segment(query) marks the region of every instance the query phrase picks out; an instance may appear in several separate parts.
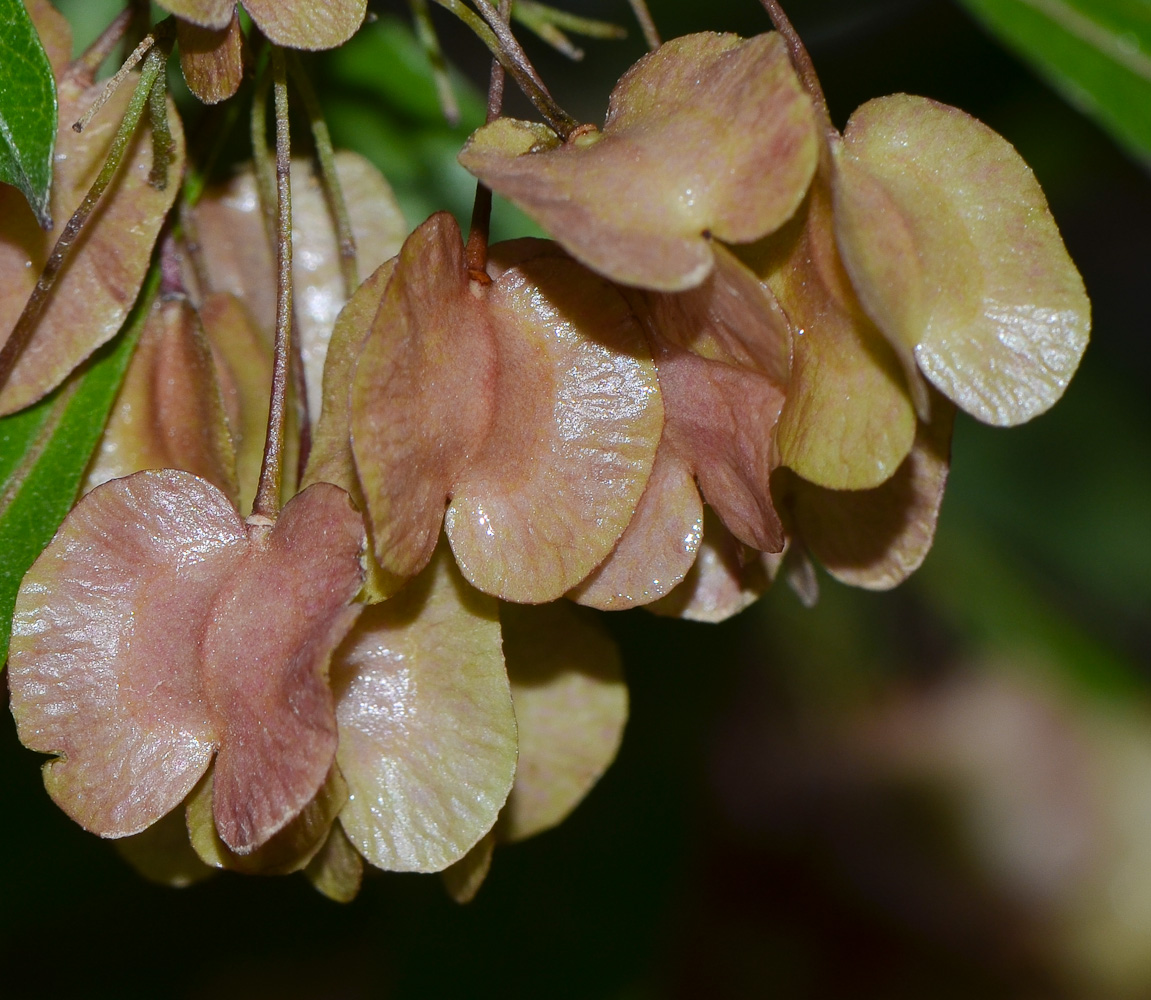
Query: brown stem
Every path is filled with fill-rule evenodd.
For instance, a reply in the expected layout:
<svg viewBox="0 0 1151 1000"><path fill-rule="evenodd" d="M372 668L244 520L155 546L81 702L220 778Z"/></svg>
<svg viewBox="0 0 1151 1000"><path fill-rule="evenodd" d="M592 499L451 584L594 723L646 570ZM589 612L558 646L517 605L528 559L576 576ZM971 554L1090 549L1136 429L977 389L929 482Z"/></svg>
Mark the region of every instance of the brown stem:
<svg viewBox="0 0 1151 1000"><path fill-rule="evenodd" d="M474 4L499 41L502 52L508 61L500 60L521 88L528 87L525 93L535 104L538 99L543 99L544 106L537 105L555 131L565 139L580 124L558 106L552 97L511 30L508 18L501 15L502 4L499 10L487 0L473 0Z"/></svg>
<svg viewBox="0 0 1151 1000"><path fill-rule="evenodd" d="M490 0L472 0L475 6L499 41L503 49L522 69L538 87L544 88L543 82L526 56L510 28L508 20L502 16L502 0L499 7L493 6Z"/></svg>
<svg viewBox="0 0 1151 1000"><path fill-rule="evenodd" d="M268 71L270 60L265 60L257 80L255 97L251 110L251 140L255 174L259 200L269 242L274 252L279 243L277 217L277 160L270 152L267 139L266 109L268 92L272 84L272 77ZM303 368L297 326L293 315L291 326L291 348L289 362L296 405L301 456L305 458L309 449L310 425L307 403L306 388L302 379Z"/></svg>
<svg viewBox="0 0 1151 1000"><path fill-rule="evenodd" d="M478 182L474 200L469 233L465 248L465 260L468 273L471 278L483 284L491 283L486 271L492 204L492 194L491 189Z"/></svg>
<svg viewBox="0 0 1151 1000"><path fill-rule="evenodd" d="M493 59L490 74L486 113L486 122L491 123L499 117L502 111L506 76L504 68L497 59ZM512 0L499 0L498 16L505 25L510 17L513 5Z"/></svg>
<svg viewBox="0 0 1151 1000"><path fill-rule="evenodd" d="M561 108L550 94L507 25L500 21L498 11L485 0L473 0L483 17L479 17L460 0L436 0L436 2L453 13L468 25L512 77L550 127L565 141L580 124Z"/></svg>
<svg viewBox="0 0 1151 1000"><path fill-rule="evenodd" d="M292 253L291 236L292 222L290 168L290 134L286 64L283 50L277 46L272 48L271 56L276 118L276 237L277 299L273 377L267 433L258 488L252 514L274 521L279 511L285 434L284 430L291 354L292 305Z"/></svg>
<svg viewBox="0 0 1151 1000"><path fill-rule="evenodd" d="M309 121L320 166L321 181L329 207L336 223L342 277L344 281L346 297L350 299L359 285L357 253L356 243L346 203L334 160L334 151L329 130L317 95L297 55L293 52L290 59L290 71L298 93L304 105Z"/></svg>
<svg viewBox="0 0 1151 1000"><path fill-rule="evenodd" d="M132 25L135 16L132 8L126 8L117 16L91 45L69 66L68 73L82 81L91 82L100 68L126 36Z"/></svg>
<svg viewBox="0 0 1151 1000"><path fill-rule="evenodd" d="M645 0L629 0L632 9L635 17L640 26L650 50L654 51L661 46L661 39Z"/></svg>
<svg viewBox="0 0 1151 1000"><path fill-rule="evenodd" d="M492 190L481 183L477 183L470 229L465 251L465 258L470 277L485 284L490 281L486 272L492 204ZM501 115L506 77L504 68L497 58L492 60L487 102L486 121L490 124ZM500 0L498 15L505 19L511 16L512 0Z"/></svg>
<svg viewBox="0 0 1151 1000"><path fill-rule="evenodd" d="M792 65L816 107L817 113L821 116L828 135L838 139L839 134L832 121L825 96L813 63L804 44L777 0L760 0L776 29L788 44Z"/></svg>
<svg viewBox="0 0 1151 1000"><path fill-rule="evenodd" d="M139 81L111 144L103 167L82 201L65 226L44 266L38 281L0 354L0 389L6 384L22 352L30 340L56 281L94 210L113 180L142 117L152 89L166 65L166 55L157 48L148 53Z"/></svg>

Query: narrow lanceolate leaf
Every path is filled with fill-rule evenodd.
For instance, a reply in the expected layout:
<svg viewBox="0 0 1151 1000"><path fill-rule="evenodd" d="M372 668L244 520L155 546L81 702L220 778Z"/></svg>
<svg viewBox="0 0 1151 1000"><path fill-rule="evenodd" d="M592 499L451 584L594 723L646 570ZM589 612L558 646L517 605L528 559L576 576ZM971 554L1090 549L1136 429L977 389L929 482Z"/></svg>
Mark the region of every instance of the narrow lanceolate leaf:
<svg viewBox="0 0 1151 1000"><path fill-rule="evenodd" d="M0 664L7 656L11 617L20 580L61 523L75 499L92 452L96 446L159 283L158 269L152 271L122 337L97 354L70 382L36 406L0 420Z"/></svg>
<svg viewBox="0 0 1151 1000"><path fill-rule="evenodd" d="M1038 70L1067 99L1096 120L1131 151L1144 160L1151 158L1151 6L1134 0L963 0L964 5L983 23Z"/></svg>
<svg viewBox="0 0 1151 1000"><path fill-rule="evenodd" d="M0 0L0 181L17 187L29 202L42 228L50 229L52 225L49 197L52 175L52 158L56 134L57 108L55 81L48 57L22 0Z"/></svg>

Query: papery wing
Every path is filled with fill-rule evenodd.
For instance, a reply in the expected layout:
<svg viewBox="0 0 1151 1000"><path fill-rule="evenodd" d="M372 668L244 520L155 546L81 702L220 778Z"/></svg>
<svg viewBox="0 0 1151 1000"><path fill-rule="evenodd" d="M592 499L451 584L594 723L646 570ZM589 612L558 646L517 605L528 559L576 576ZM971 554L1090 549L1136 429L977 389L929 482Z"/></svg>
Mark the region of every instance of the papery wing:
<svg viewBox="0 0 1151 1000"><path fill-rule="evenodd" d="M512 786L516 763L516 724L501 649L496 602L466 585L444 545L426 570L391 600L367 608L333 661L332 680L336 694L340 736L338 760L352 796L340 820L354 847L373 865L392 871L439 871L463 857L494 824Z"/></svg>
<svg viewBox="0 0 1151 1000"><path fill-rule="evenodd" d="M237 854L250 854L296 817L314 797L324 781L335 755L336 725L327 672L330 656L354 622L360 607L350 605L362 583L361 553L366 545L362 519L343 490L323 483L310 487L285 506L273 528L249 527L250 543L243 561L214 601L211 626L202 644L206 689L220 733L221 747L214 770L213 809L220 838Z"/></svg>
<svg viewBox="0 0 1151 1000"><path fill-rule="evenodd" d="M100 835L114 837L139 833L181 802L207 768L221 735L205 698L198 659L216 591L241 560L247 543L242 522L223 493L186 472L145 472L99 486L79 502L26 576L17 599L9 668L12 708L21 740L31 748L60 756L44 766L45 783L52 798L77 822Z"/></svg>

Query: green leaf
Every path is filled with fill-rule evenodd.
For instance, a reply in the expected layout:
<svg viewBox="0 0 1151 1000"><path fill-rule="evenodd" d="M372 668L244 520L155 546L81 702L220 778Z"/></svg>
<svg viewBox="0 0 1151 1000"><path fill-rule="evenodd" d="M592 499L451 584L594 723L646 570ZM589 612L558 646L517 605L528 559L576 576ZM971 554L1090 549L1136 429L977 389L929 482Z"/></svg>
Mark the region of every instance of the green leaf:
<svg viewBox="0 0 1151 1000"><path fill-rule="evenodd" d="M476 182L455 159L466 138L485 121L486 101L473 84L454 70L450 70L453 92L459 104L460 120L453 126L444 119L429 58L408 26L395 17L382 16L342 47L323 55L325 109L335 146L357 151L373 162L389 180L404 215L410 221L421 220L446 207L466 226L472 210ZM493 210L492 242L525 235L544 236L544 232L518 209L497 196ZM379 72L380 65L389 67L386 73Z"/></svg>
<svg viewBox="0 0 1151 1000"><path fill-rule="evenodd" d="M13 185L25 195L43 229L52 229L49 205L53 152L57 128L57 102L54 76L47 56L22 0L0 0L0 181Z"/></svg>
<svg viewBox="0 0 1151 1000"><path fill-rule="evenodd" d="M1005 544L960 510L950 507L946 512L932 552L912 584L939 616L951 626L953 635L961 636L970 653L981 650L1019 652L1026 658L1038 653L1085 694L1112 701L1129 701L1142 698L1147 687L1136 665L1051 601L1038 581L1005 554Z"/></svg>
<svg viewBox="0 0 1151 1000"><path fill-rule="evenodd" d="M6 661L15 599L23 576L47 544L75 501L87 466L101 435L133 351L159 285L159 269L154 265L121 334L100 350L60 388L34 406L0 420L0 666Z"/></svg>
<svg viewBox="0 0 1151 1000"><path fill-rule="evenodd" d="M965 6L994 33L1015 50L1071 102L1093 118L1142 161L1151 160L1151 5L1145 0L962 0Z"/></svg>
<svg viewBox="0 0 1151 1000"><path fill-rule="evenodd" d="M410 125L445 126L442 108L427 55L409 28L396 17L381 17L375 24L362 31L339 50L338 58L332 60L336 79L341 85L356 87L384 99L394 113ZM453 70L450 75L460 109L459 131L465 136L484 123L487 103L473 86ZM382 66L387 66L387 72L379 71Z"/></svg>

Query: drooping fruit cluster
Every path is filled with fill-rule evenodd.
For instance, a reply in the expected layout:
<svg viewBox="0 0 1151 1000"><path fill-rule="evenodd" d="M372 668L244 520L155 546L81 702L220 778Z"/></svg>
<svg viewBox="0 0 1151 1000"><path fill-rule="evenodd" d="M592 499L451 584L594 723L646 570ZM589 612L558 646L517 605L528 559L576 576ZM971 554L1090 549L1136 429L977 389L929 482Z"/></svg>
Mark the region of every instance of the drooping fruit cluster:
<svg viewBox="0 0 1151 1000"><path fill-rule="evenodd" d="M685 577L699 542L702 519L693 479L724 530L745 548L766 553L808 549L846 583L891 587L918 566L929 548L947 469L953 402L989 423L1020 423L1051 405L1065 387L1087 343L1090 305L1032 174L1005 140L956 109L904 95L872 101L856 113L842 137L827 124L820 93L809 94L792 68L783 36L772 34L743 42L734 36L698 35L671 41L630 69L613 92L604 130L578 130L563 141L544 126L503 119L474 134L459 158L483 182L522 206L575 258L620 285L656 362L666 415L655 474L618 545L576 597L599 606L626 606L651 600ZM351 398L358 467L381 460L360 445L358 387Z"/></svg>
<svg viewBox="0 0 1151 1000"><path fill-rule="evenodd" d="M894 587L929 551L947 474L955 406L991 423L1017 424L1052 405L1086 347L1090 307L1033 176L1008 143L958 110L904 94L869 102L837 133L787 24L754 39L708 33L672 40L639 61L615 86L604 126L569 130L497 117L470 138L459 159L485 185L512 200L554 237L499 243L477 256L451 216L438 212L407 236L383 177L354 155L332 161L350 227L333 224L319 179L279 145L275 212L258 166L185 208L188 232L162 241L163 284L78 504L25 578L16 606L9 671L13 712L24 744L59 757L44 767L49 794L86 829L123 840L125 856L150 877L181 885L217 868L278 874L302 869L330 897L348 900L360 885L361 857L384 870L441 871L457 899L475 894L498 840L517 840L560 822L614 757L628 708L617 653L590 610L648 606L657 613L718 622L748 605L782 572L805 599L815 599L810 552L840 581L872 588ZM131 161L65 281L91 281L90 302L53 299L0 398L12 410L38 399L121 324L169 205L149 183L147 150ZM166 2L162 6L221 37L199 46L179 27L185 76L205 101L229 97L243 76L234 3ZM271 41L304 48L338 44L363 20L364 4L248 3L244 6ZM264 509L274 434L263 435L268 392L283 403L293 272L299 352L282 499ZM4 221L0 274L17 274L25 230ZM86 279L103 239L131 276ZM352 237L365 280L357 289L338 265ZM30 288L22 285L0 316L11 327ZM130 248L114 213L135 213ZM93 128L71 162L97 155ZM62 331L67 301L84 319ZM287 228L269 251L266 223ZM63 170L55 197L74 201Z"/></svg>

